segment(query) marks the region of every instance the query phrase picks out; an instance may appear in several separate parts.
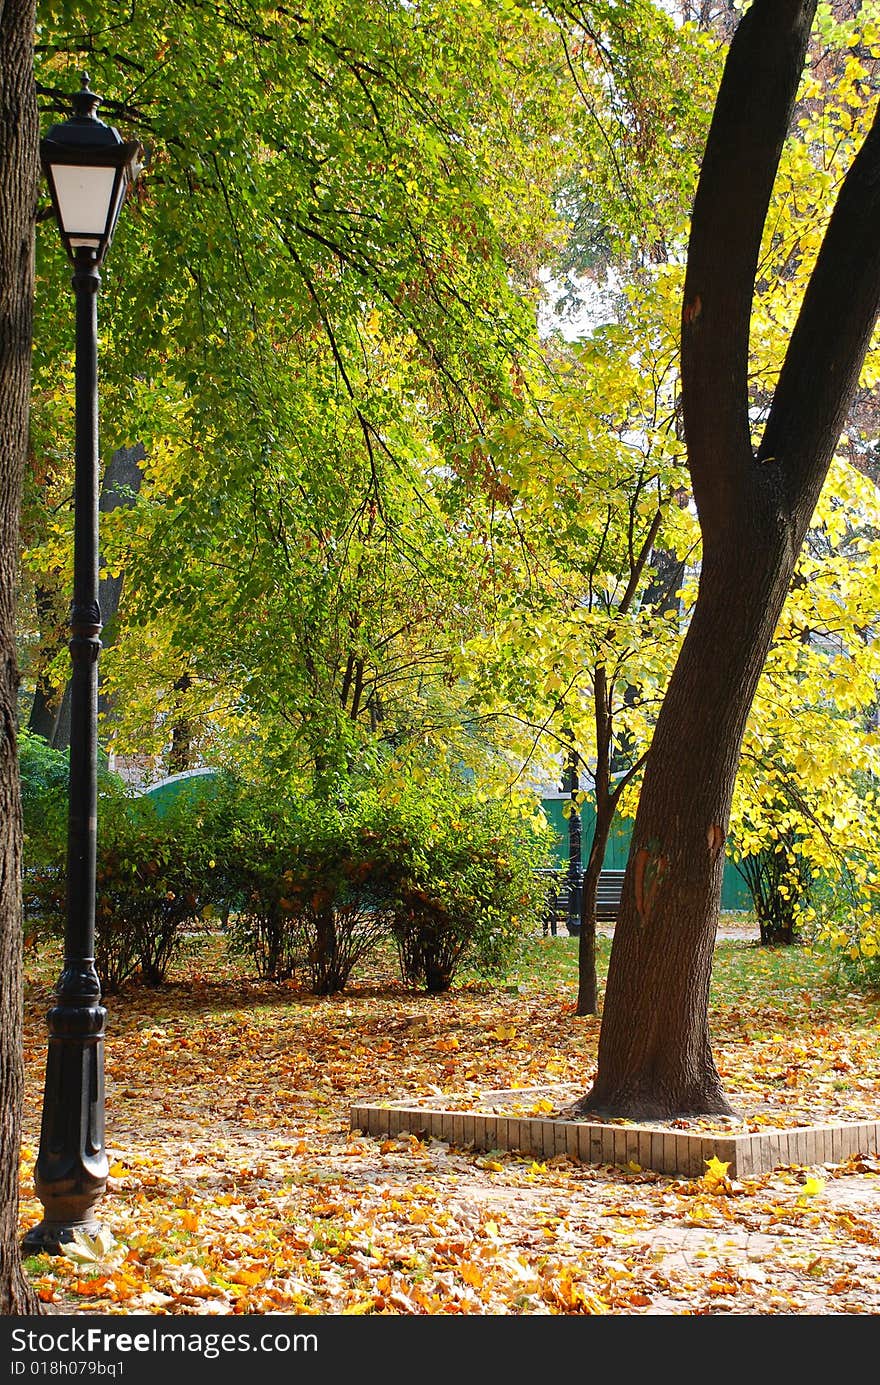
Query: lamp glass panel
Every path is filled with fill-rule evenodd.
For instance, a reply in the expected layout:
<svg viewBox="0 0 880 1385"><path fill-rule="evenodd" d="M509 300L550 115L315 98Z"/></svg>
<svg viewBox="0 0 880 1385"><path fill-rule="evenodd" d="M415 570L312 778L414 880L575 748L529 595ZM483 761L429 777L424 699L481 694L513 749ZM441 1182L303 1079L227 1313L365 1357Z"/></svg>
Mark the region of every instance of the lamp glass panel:
<svg viewBox="0 0 880 1385"><path fill-rule="evenodd" d="M86 245L99 243L105 232L117 171L111 167L93 167L56 164L51 167L63 230L73 245L81 244Z"/></svg>
<svg viewBox="0 0 880 1385"><path fill-rule="evenodd" d="M124 170L118 170L118 183L114 191L113 208L107 226L109 238L112 238L128 187L128 178Z"/></svg>

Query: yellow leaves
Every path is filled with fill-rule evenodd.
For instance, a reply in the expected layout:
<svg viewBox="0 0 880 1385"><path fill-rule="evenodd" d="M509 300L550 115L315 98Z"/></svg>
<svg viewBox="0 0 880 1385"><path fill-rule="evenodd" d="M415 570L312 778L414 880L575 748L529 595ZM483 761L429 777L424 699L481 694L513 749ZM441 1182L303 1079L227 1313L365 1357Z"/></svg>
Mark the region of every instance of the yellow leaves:
<svg viewBox="0 0 880 1385"><path fill-rule="evenodd" d="M456 1271L464 1283L476 1289L481 1289L485 1281L485 1274L479 1267L471 1262L466 1261L459 1264Z"/></svg>
<svg viewBox="0 0 880 1385"><path fill-rule="evenodd" d="M349 1090L370 1091L391 1102L426 1090L448 1055L434 1051L435 1038L457 1035L456 1061L468 1077L453 1099L437 1088L435 1107L500 1106L498 1091L513 1089L511 1118L525 1119L536 1099L576 1095L548 1082L546 1056L570 1048L572 1086L589 1079L596 1034L572 1036L571 1015L548 984L520 995L464 988L437 1001L379 991L371 984L330 1002L301 1003L272 989L217 982L215 996L174 987L157 996L137 991L116 1012L123 1039L110 1055L111 1093L138 1134L111 1154L111 1176L125 1180L124 1194L111 1191L104 1204L115 1237L130 1248L125 1258L75 1264L61 1255L33 1283L44 1299L86 1310L142 1313L567 1314L724 1311L744 1307L733 1295L749 1293L760 1312L785 1311L783 1294L806 1312L805 1292L850 1294L835 1310L870 1301L869 1292L852 1286L847 1257L878 1234L869 1214L840 1217L843 1182L835 1178L819 1193L811 1170L795 1169L788 1179L729 1181L731 1170L723 1158L705 1159L703 1176L684 1181L495 1150L456 1149L437 1138L343 1136L349 1097L321 1084L337 1063ZM736 950L737 987L713 1007L714 1033L726 1087L753 1132L842 1112L855 1119L874 1104L880 1035L864 999L823 989L818 971L800 949L786 960L767 949ZM770 1235L765 1280L737 1278L741 1240L769 1225L798 1233L797 1267L785 1236ZM153 1094L170 1088L182 1038L189 1039L192 1077L173 1119L181 1123L172 1157L164 1148L169 1125ZM37 1109L45 1037L41 993L30 1006L28 1045L33 1045L31 1110ZM274 1093L281 1083L286 1096L251 1129L236 1115L238 1100ZM173 1042L144 1050L136 1036L159 1023ZM25 1166L23 1219L38 1219ZM820 1281L803 1268L816 1253L828 1267ZM725 977L733 949L719 948L714 973ZM872 1175L876 1159L846 1169ZM498 1043L498 1029L515 1031L516 1041ZM682 1241L687 1264L672 1247Z"/></svg>
<svg viewBox="0 0 880 1385"><path fill-rule="evenodd" d="M567 1059L559 1055L555 1055L549 1059L545 1065L545 1070L548 1076L555 1077L565 1075L568 1071L569 1064ZM548 1109L552 1109L552 1102Z"/></svg>
<svg viewBox="0 0 880 1385"><path fill-rule="evenodd" d="M499 1042L506 1042L515 1038L517 1034L517 1030L515 1025L498 1024L495 1029L491 1031L492 1037L496 1038Z"/></svg>
<svg viewBox="0 0 880 1385"><path fill-rule="evenodd" d="M687 1222L697 1226L711 1226L719 1224L719 1216L717 1206L703 1198L698 1197L688 1206L685 1215Z"/></svg>
<svg viewBox="0 0 880 1385"><path fill-rule="evenodd" d="M738 1281L731 1276L730 1271L725 1268L721 1270L713 1271L709 1279L706 1287L709 1294L714 1297L732 1296L738 1294L741 1286Z"/></svg>
<svg viewBox="0 0 880 1385"><path fill-rule="evenodd" d="M260 1266L251 1269L241 1268L236 1270L228 1276L229 1282L247 1287L253 1287L259 1284L266 1278L268 1271L266 1267Z"/></svg>
<svg viewBox="0 0 880 1385"><path fill-rule="evenodd" d="M727 1177L730 1161L721 1161L714 1155L708 1160L704 1161L707 1165L706 1170L700 1181L708 1191L726 1190L730 1187Z"/></svg>
<svg viewBox="0 0 880 1385"><path fill-rule="evenodd" d="M376 1311L376 1302L374 1298L368 1298L346 1306L341 1310L343 1315L367 1315Z"/></svg>
<svg viewBox="0 0 880 1385"><path fill-rule="evenodd" d="M432 1208L415 1206L408 1211L407 1220L413 1224L418 1225L429 1223L434 1215Z"/></svg>
<svg viewBox="0 0 880 1385"><path fill-rule="evenodd" d="M825 1186L825 1180L811 1174L805 1181L797 1200L799 1204L806 1205L810 1199L818 1198L824 1190Z"/></svg>
<svg viewBox="0 0 880 1385"><path fill-rule="evenodd" d="M591 1315L606 1315L609 1311L609 1306L606 1300L590 1290L577 1275L577 1270L566 1266L559 1275L551 1280L545 1287L545 1296L567 1312L580 1313Z"/></svg>

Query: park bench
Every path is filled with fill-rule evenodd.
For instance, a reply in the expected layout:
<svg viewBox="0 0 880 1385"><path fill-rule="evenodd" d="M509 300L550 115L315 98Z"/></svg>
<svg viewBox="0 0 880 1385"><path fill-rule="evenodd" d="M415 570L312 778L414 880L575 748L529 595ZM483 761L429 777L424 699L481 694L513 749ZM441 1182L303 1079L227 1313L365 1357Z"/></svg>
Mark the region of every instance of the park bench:
<svg viewBox="0 0 880 1385"><path fill-rule="evenodd" d="M610 869L600 871L597 889L596 910L596 917L599 922L612 922L616 921L620 906L621 896L625 870L621 869Z"/></svg>
<svg viewBox="0 0 880 1385"><path fill-rule="evenodd" d="M547 900L543 923L543 934L556 936L558 923L568 923L568 889L567 874L564 869L542 868L535 873L547 880ZM621 869L601 870L597 887L596 910L596 922L615 922L618 914L625 871Z"/></svg>

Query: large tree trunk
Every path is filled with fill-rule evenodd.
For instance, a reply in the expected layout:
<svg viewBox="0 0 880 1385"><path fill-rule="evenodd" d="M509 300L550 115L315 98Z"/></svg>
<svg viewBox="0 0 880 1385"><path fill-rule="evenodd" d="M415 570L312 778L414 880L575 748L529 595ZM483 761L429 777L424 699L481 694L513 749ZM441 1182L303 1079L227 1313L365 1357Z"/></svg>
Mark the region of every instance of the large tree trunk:
<svg viewBox="0 0 880 1385"><path fill-rule="evenodd" d="M587 1108L645 1119L697 1113L729 1113L711 1057L707 1014L712 958L725 857L724 847L740 743L756 686L788 585L793 561L789 545L766 524L765 570L743 565L735 545L727 564L704 565L697 607L663 704L648 759L609 967L597 1076ZM738 590L744 598L732 604L730 590Z"/></svg>
<svg viewBox="0 0 880 1385"><path fill-rule="evenodd" d="M724 861L724 847L741 741L757 683L800 549L850 403L880 305L880 126L876 121L844 181L783 364L761 445L753 454L748 409L748 336L757 260L772 187L802 68L816 0L754 0L731 44L711 126L694 206L682 318L682 388L688 457L703 536L702 575L691 624L664 700L646 766L608 974L596 1080L576 1110L641 1120L730 1111L713 1061L708 1028L708 997Z"/></svg>
<svg viewBox="0 0 880 1385"><path fill-rule="evenodd" d="M0 1315L37 1313L39 1306L21 1268L18 1225L19 1187L18 1176L23 1094L22 1043L21 870L21 823L17 746L17 700L19 679L16 652L16 599L21 491L28 435L33 278L33 231L36 196L38 128L32 68L34 0L6 0L0 7Z"/></svg>

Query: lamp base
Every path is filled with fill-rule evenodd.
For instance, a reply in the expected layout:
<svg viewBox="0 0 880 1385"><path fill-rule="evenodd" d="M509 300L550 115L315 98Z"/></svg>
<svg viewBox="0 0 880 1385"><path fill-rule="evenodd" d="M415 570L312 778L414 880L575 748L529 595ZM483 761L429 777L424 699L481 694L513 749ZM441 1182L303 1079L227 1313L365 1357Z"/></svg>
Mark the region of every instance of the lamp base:
<svg viewBox="0 0 880 1385"><path fill-rule="evenodd" d="M23 1253L27 1255L46 1254L53 1255L64 1254L66 1245L75 1241L77 1234L93 1240L99 1235L103 1228L97 1220L89 1220L81 1223L55 1222L44 1220L28 1230L22 1239L21 1246Z"/></svg>

